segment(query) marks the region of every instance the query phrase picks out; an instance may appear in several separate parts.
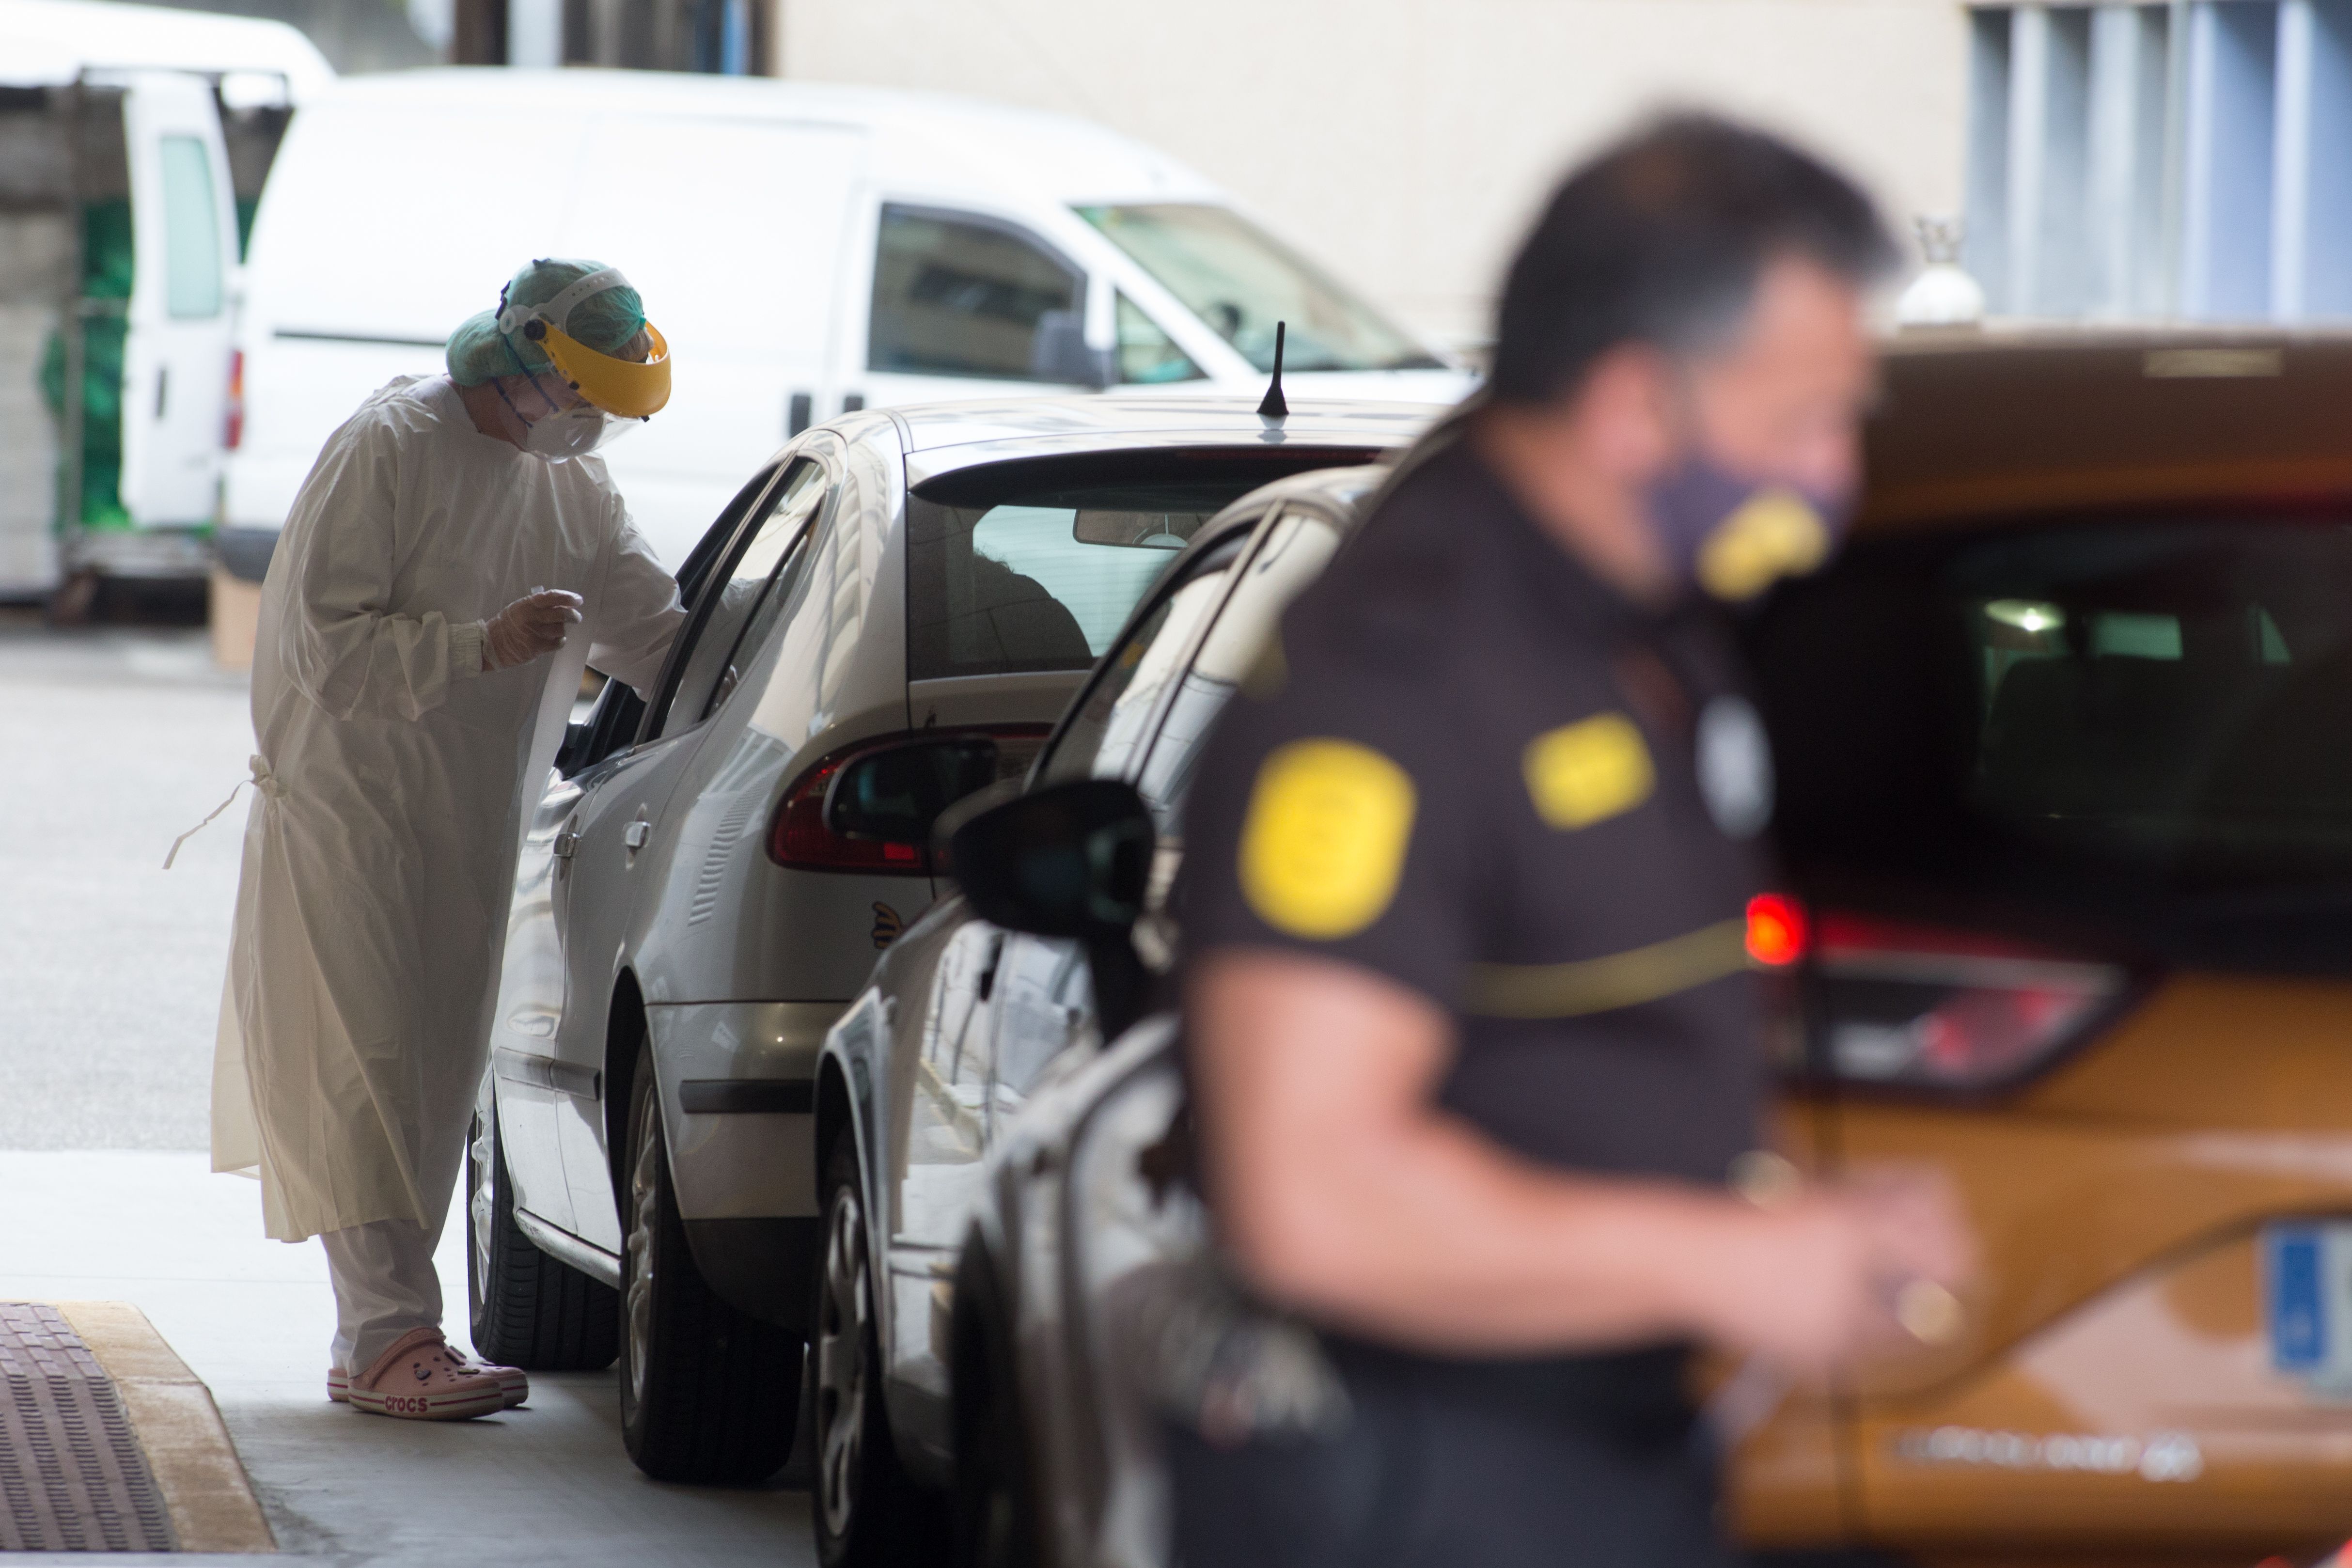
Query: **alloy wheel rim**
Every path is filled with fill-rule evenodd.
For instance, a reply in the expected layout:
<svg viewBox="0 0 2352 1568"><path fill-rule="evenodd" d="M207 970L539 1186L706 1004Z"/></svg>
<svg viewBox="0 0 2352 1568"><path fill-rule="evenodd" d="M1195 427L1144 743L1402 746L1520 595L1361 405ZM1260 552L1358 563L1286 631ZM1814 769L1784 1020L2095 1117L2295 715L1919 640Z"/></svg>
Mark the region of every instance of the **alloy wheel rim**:
<svg viewBox="0 0 2352 1568"><path fill-rule="evenodd" d="M865 1430L868 1377L866 1352L870 1304L861 1209L853 1188L837 1190L828 1221L815 1350L817 1383L818 1489L827 1532L836 1540L846 1535L853 1517Z"/></svg>
<svg viewBox="0 0 2352 1568"><path fill-rule="evenodd" d="M468 1215L471 1222L470 1259L476 1301L485 1303L489 1300L491 1247L495 1220L493 1177L496 1147L491 1121L477 1112L469 1142L468 1179Z"/></svg>
<svg viewBox="0 0 2352 1568"><path fill-rule="evenodd" d="M627 1267L626 1311L628 1344L628 1394L633 1410L643 1403L652 1329L656 1209L659 1149L654 1127L641 1126L630 1181L630 1227L625 1245Z"/></svg>

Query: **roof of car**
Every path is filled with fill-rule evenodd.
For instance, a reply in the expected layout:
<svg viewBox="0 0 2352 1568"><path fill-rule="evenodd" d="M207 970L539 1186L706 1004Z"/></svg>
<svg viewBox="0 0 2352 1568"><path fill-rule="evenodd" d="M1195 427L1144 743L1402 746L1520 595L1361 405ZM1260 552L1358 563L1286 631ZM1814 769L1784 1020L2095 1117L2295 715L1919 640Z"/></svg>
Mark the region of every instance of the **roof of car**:
<svg viewBox="0 0 2352 1568"><path fill-rule="evenodd" d="M1366 453L1392 451L1407 446L1445 411L1432 405L1335 399L1300 400L1281 420L1261 416L1255 400L1240 397L1158 397L1100 395L910 405L887 411L901 432L910 485L968 467L1018 458L1147 447L1327 447Z"/></svg>
<svg viewBox="0 0 2352 1568"><path fill-rule="evenodd" d="M2238 503L2352 498L2352 333L2116 328L1942 332L1898 337L1885 356L1881 405L1866 429L1864 527L1884 527L2088 509L2216 501Z"/></svg>

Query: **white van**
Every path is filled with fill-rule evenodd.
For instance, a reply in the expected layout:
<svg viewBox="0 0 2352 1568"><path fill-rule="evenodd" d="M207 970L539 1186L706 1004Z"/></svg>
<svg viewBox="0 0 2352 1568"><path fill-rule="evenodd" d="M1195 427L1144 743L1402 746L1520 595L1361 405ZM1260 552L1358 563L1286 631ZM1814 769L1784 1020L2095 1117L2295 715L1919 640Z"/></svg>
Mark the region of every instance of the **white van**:
<svg viewBox="0 0 2352 1568"><path fill-rule="evenodd" d="M0 0L0 599L49 595L64 574L201 577L206 563L203 531L217 519L242 207L257 197L290 107L333 80L332 69L305 37L282 23L79 0Z"/></svg>
<svg viewBox="0 0 2352 1568"><path fill-rule="evenodd" d="M1269 236L1208 181L1144 145L1065 117L934 95L746 79L627 72L446 69L347 81L296 117L257 220L241 339L247 389L242 445L230 458L226 518L234 530L276 531L326 437L372 390L396 374L439 370L446 336L467 314L495 305L503 280L535 256L586 257L622 268L640 288L676 358L669 408L609 450L610 467L642 530L675 564L778 442L845 409L962 398L1119 389L1255 395L1265 387L1278 320L1288 323L1285 381L1294 394L1442 404L1461 396L1470 379Z"/></svg>

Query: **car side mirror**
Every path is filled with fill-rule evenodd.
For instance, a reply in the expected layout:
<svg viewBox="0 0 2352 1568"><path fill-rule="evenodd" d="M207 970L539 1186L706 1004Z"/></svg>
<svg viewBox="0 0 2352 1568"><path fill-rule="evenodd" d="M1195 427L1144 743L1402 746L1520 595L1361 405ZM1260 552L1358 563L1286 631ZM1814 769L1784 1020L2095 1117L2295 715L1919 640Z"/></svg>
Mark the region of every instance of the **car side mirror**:
<svg viewBox="0 0 2352 1568"><path fill-rule="evenodd" d="M1089 347L1085 338L1084 312L1075 309L1045 310L1037 318L1031 346L1031 374L1037 379L1076 384L1100 390L1114 384L1112 351Z"/></svg>
<svg viewBox="0 0 2352 1568"><path fill-rule="evenodd" d="M822 810L824 826L841 837L928 846L938 816L947 806L997 781L1000 746L987 736L956 735L911 742L859 756L842 768L829 785Z"/></svg>
<svg viewBox="0 0 2352 1568"><path fill-rule="evenodd" d="M1079 941L1090 960L1103 1039L1109 1040L1140 1016L1149 977L1134 951L1129 933L1140 915L1157 847L1157 830L1150 811L1133 786L1118 779L1080 779L1038 788L1011 800L941 824L949 867L975 914L1007 930Z"/></svg>

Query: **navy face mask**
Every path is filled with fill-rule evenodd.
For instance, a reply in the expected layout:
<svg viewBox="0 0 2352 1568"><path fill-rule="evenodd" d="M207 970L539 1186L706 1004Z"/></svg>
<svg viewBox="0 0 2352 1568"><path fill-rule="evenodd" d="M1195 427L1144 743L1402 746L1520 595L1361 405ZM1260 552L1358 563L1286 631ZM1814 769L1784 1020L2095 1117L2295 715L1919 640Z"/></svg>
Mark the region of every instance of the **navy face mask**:
<svg viewBox="0 0 2352 1568"><path fill-rule="evenodd" d="M1649 487L1645 499L1652 523L1678 581L1733 604L1755 598L1780 578L1811 572L1827 562L1850 523L1854 498L1850 491L1824 494L1779 481L1760 481L1731 472L1696 450Z"/></svg>

